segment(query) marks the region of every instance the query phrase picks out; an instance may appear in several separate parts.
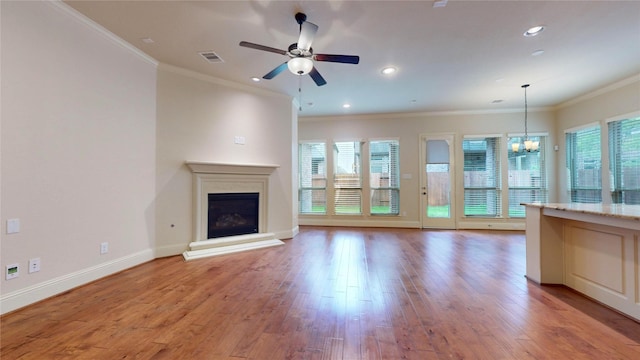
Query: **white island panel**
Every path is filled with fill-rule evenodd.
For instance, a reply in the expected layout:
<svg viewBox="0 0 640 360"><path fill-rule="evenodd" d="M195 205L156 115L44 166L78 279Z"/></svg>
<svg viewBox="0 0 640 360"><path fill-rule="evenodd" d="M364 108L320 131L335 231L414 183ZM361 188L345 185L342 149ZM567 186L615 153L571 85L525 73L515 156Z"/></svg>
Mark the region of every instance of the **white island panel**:
<svg viewBox="0 0 640 360"><path fill-rule="evenodd" d="M527 214L526 224L527 278L541 284L563 284L640 321L640 205L565 204L526 204Z"/></svg>

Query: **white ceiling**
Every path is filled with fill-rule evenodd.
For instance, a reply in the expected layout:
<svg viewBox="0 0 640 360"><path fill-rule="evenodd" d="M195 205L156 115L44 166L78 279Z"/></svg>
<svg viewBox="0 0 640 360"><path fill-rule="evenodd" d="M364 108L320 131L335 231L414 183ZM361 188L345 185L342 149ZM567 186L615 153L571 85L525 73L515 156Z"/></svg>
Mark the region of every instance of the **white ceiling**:
<svg viewBox="0 0 640 360"><path fill-rule="evenodd" d="M433 8L433 1L284 1L262 0L240 1L64 1L69 5L160 62L223 79L298 97L298 88L301 83L302 116L404 112L516 109L524 106L522 84L529 83L528 98L530 107L554 106L602 87L640 73L640 1L449 1L445 8ZM309 21L319 26L313 45L314 53L360 55L359 65L316 62L316 67L328 84L318 88L309 76L298 77L286 71L272 79L254 83L249 78L260 77L288 59L284 56L238 46L242 40L285 50L297 40L299 30L293 14L300 11L306 13ZM215 51L225 62L212 64L205 61L198 53L203 51ZM529 27L540 24L546 25L545 31L536 37L523 37ZM399 72L389 77L383 76L379 70L388 65L396 66ZM531 56L535 50L545 50L541 56ZM352 104L351 109L342 109L342 103ZM155 43L145 44L143 38L151 38Z"/></svg>

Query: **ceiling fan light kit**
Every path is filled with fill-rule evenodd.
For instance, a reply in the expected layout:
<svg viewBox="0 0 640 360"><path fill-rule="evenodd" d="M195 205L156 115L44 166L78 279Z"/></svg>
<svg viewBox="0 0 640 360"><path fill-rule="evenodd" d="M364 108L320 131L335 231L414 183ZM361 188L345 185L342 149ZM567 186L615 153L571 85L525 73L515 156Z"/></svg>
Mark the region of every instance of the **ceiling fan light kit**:
<svg viewBox="0 0 640 360"><path fill-rule="evenodd" d="M283 71L288 68L291 73L301 76L309 74L313 81L319 86L325 85L326 81L318 71L314 65L314 61L359 64L359 56L349 55L314 54L311 45L318 29L317 25L307 21L305 13L297 13L295 16L296 21L300 26L300 33L297 43L291 44L287 50L283 50L253 43L244 41L239 42L240 46L279 54L288 56L290 59L263 76L264 79L272 79Z"/></svg>
<svg viewBox="0 0 640 360"><path fill-rule="evenodd" d="M309 58L301 57L296 57L289 60L287 64L289 69L293 74L298 75L305 75L309 73L313 68L313 62Z"/></svg>

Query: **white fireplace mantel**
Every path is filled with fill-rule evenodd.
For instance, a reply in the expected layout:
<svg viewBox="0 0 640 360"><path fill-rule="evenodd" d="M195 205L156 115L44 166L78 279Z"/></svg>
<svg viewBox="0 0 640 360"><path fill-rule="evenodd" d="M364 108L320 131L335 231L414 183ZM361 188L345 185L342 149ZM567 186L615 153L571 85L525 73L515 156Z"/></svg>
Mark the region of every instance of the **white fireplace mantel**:
<svg viewBox="0 0 640 360"><path fill-rule="evenodd" d="M267 210L269 186L269 177L280 165L262 164L240 164L194 161L186 161L186 165L190 168L193 174L194 236L194 240L183 254L185 260L190 260L273 246L284 245L273 233L268 232ZM258 193L259 199L259 216L258 233L210 239L207 239L208 217L208 194L229 192L238 193Z"/></svg>
<svg viewBox="0 0 640 360"><path fill-rule="evenodd" d="M186 161L186 165L195 173L224 174L241 174L264 175L269 175L280 166L279 165L269 164L245 164L223 163L213 162L191 161Z"/></svg>

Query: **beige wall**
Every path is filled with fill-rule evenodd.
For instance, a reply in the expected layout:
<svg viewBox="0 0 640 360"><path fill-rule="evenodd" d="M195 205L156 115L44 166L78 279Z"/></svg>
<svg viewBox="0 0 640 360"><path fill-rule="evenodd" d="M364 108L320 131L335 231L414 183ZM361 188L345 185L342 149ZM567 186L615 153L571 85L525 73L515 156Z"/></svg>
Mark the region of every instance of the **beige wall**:
<svg viewBox="0 0 640 360"><path fill-rule="evenodd" d="M69 13L65 5L45 2L11 2L1 1L2 44L1 175L1 266L3 274L6 265L16 263L20 265L20 277L10 280L1 277L2 313L133 265L152 259L155 236L154 196L155 192L155 152L156 66L153 61L126 48L110 35L96 30ZM20 218L20 233L6 235L6 219ZM41 258L41 272L27 273L28 260L33 258ZM101 242L109 242L109 253L100 256Z"/></svg>
<svg viewBox="0 0 640 360"><path fill-rule="evenodd" d="M358 116L348 116L313 118L301 118L299 126L299 140L323 140L327 141L361 139L365 140L379 138L398 138L400 142L400 174L410 174L411 179L401 178L400 201L400 216L385 217L364 215L360 216L322 216L310 215L300 216L300 224L317 224L334 225L343 224L367 226L401 226L420 227L420 178L422 166L420 162L420 134L454 134L455 142L455 170L460 180L463 169L463 155L460 148L464 135L494 135L501 134L505 136L510 133L516 134L524 132L524 115L521 110L488 114L453 112L446 114L401 114ZM554 168L555 155L552 148L556 141L554 133L554 116L553 111L530 109L528 121L529 133L549 133L549 142L547 151L549 164L549 180L555 179ZM523 228L524 224L523 219L500 219L482 220L466 219L458 214L457 221L457 228ZM462 210L463 198L463 181L457 181L454 190L459 195L456 200L457 208ZM550 198L554 198L555 192L551 191Z"/></svg>
<svg viewBox="0 0 640 360"><path fill-rule="evenodd" d="M189 242L197 240L193 234L192 174L185 164L186 160L246 164L276 164L280 167L270 176L267 232L275 232L280 239L290 237L297 228L293 215L297 184L291 175L295 169L297 152L292 151L292 138L295 143L297 135L294 131L297 117L290 98L235 85L201 75L161 64L158 75L157 154L157 245L157 256L173 255L186 250ZM243 136L246 141L244 145L234 143L234 136Z"/></svg>

